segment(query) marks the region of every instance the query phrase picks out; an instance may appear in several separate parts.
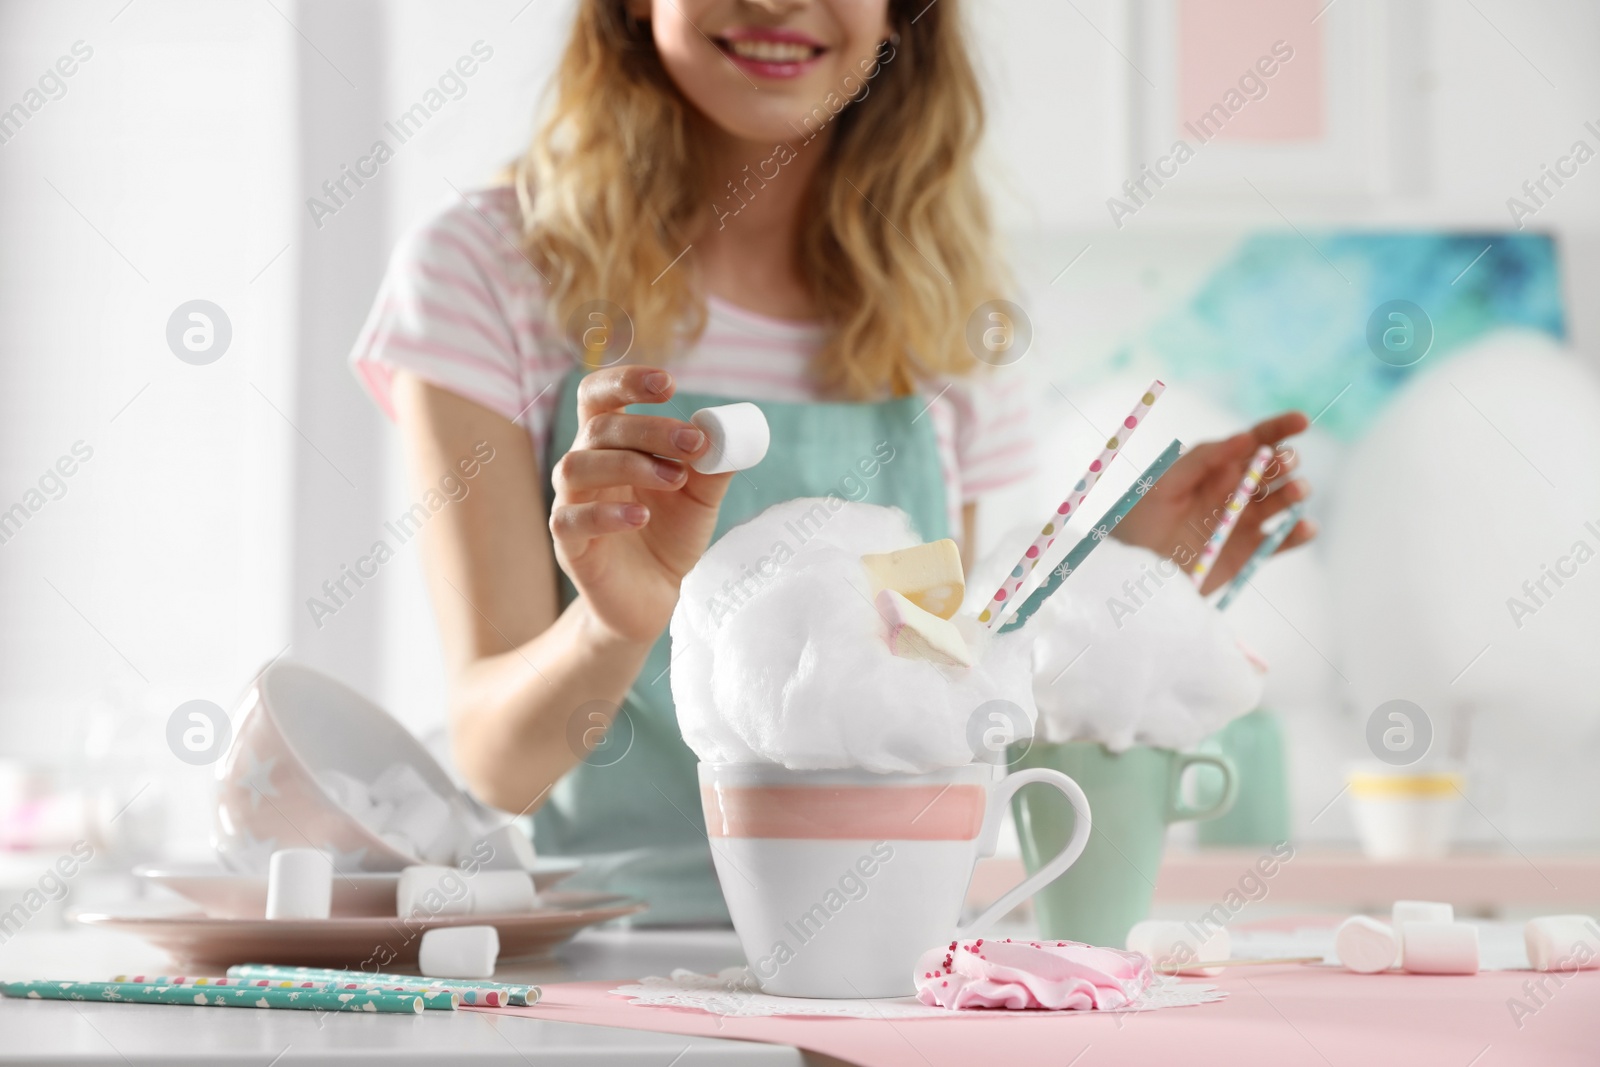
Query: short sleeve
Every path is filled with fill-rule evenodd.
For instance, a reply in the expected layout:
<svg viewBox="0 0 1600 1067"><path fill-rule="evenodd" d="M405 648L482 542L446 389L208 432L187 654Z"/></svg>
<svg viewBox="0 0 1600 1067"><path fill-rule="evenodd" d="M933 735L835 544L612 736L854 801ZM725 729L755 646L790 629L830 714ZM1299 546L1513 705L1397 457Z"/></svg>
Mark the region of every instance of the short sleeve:
<svg viewBox="0 0 1600 1067"><path fill-rule="evenodd" d="M542 441L553 408L555 384L570 365L559 350L554 350L542 318L542 282L516 246L515 201L509 190L492 190L459 199L407 235L394 250L376 300L349 358L354 372L387 415L394 416L390 387L395 370L404 370L527 427L537 441Z"/></svg>
<svg viewBox="0 0 1600 1067"><path fill-rule="evenodd" d="M973 503L988 493L1028 479L1034 472L1037 460L1030 415L1029 391L1024 375L1003 369L996 373L981 370L952 384L949 395L954 414L954 451L960 478L962 504Z"/></svg>

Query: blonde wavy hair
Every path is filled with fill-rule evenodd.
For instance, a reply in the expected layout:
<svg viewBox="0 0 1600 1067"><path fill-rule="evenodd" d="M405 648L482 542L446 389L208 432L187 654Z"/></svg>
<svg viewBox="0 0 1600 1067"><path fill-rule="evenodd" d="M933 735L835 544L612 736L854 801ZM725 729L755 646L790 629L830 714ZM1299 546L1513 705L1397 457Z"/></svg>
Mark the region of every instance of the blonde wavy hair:
<svg viewBox="0 0 1600 1067"><path fill-rule="evenodd" d="M834 99L855 98L834 117L832 106L820 112L835 128L825 148L797 145L794 151L824 150L802 217L798 267L830 332L812 371L823 393L857 400L910 394L921 377L968 372L975 362L965 340L966 321L980 303L999 296L989 217L973 165L985 120L978 80L961 38L956 0L928 5L914 22L902 0L891 0L890 20L899 38L862 83ZM685 248L715 193L700 147L707 120L676 88L656 53L649 27L626 16L623 0L582 0L543 121L528 151L512 170L523 216L525 251L548 281L551 324L565 334L577 308L599 298L625 307L633 321L637 349L665 357L703 331L707 312L689 271L667 269Z"/></svg>

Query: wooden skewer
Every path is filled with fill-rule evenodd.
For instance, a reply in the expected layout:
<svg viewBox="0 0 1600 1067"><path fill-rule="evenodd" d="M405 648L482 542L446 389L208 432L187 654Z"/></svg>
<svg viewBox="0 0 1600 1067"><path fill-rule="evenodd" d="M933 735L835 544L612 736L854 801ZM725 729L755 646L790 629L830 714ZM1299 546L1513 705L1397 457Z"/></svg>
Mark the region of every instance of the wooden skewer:
<svg viewBox="0 0 1600 1067"><path fill-rule="evenodd" d="M1174 973L1197 970L1205 968L1224 968L1240 966L1302 964L1324 962L1324 956L1304 956L1255 959L1234 959L1214 961L1205 961L1154 967L1162 973Z"/></svg>

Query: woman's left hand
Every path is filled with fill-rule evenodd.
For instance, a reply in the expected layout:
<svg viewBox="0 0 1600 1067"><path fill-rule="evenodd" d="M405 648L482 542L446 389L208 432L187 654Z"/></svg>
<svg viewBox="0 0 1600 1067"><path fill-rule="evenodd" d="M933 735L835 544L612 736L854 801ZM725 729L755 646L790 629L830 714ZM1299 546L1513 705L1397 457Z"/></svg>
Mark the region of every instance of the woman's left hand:
<svg viewBox="0 0 1600 1067"><path fill-rule="evenodd" d="M1300 412L1288 412L1269 418L1249 430L1220 441L1204 443L1185 453L1115 529L1114 537L1171 558L1186 571L1192 570L1226 503L1244 475L1256 451L1265 444L1276 448L1259 489L1241 514L1237 524L1200 590L1204 595L1230 581L1264 539L1261 523L1310 495L1308 483L1291 477L1299 457L1281 442L1307 428L1309 420ZM1315 524L1303 518L1283 543L1279 552L1304 544L1316 536Z"/></svg>

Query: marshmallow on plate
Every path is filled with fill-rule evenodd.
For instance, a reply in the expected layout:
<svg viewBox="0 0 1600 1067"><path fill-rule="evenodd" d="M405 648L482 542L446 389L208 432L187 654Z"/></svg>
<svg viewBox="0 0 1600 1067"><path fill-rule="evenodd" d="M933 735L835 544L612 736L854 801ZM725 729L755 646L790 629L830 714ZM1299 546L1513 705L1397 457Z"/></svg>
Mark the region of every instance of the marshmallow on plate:
<svg viewBox="0 0 1600 1067"><path fill-rule="evenodd" d="M299 848L277 850L270 856L265 918L270 919L329 919L331 912L332 882L333 869L330 855L319 850Z"/></svg>

